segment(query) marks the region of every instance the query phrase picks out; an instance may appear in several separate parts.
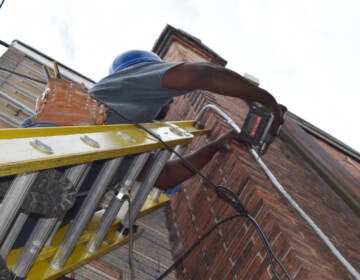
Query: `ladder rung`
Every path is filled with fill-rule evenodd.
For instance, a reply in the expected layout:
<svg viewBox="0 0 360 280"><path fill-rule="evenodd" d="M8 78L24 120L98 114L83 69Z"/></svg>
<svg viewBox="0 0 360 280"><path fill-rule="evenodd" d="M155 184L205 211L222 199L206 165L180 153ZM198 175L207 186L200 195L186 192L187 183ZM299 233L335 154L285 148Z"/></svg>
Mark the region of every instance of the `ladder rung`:
<svg viewBox="0 0 360 280"><path fill-rule="evenodd" d="M153 187L155 182L164 166L171 155L171 152L167 150L163 150L158 152L155 159L153 164L150 168L139 189L142 191L138 191L132 201L132 205L128 208L132 211L128 211L122 223L124 225L123 230L119 234L123 234L123 231L127 229L135 220L139 213L147 197L151 191Z"/></svg>
<svg viewBox="0 0 360 280"><path fill-rule="evenodd" d="M2 242L5 236L7 231L9 228L26 196L30 189L30 187L36 178L39 172L33 172L31 173L24 173L17 176L15 178L12 182L10 188L7 192L1 204L0 209L0 242Z"/></svg>
<svg viewBox="0 0 360 280"><path fill-rule="evenodd" d="M106 237L107 242L103 242L95 253L91 253L86 249L85 244L87 244L99 222L102 215L102 211L96 214L92 219L87 229L87 231L82 234L72 254L63 268L57 271L53 270L49 264L50 260L54 255L63 238L70 226L70 223L61 227L54 237L52 246L47 246L43 248L27 276L27 279L56 279L88 262L101 256L127 243L129 238L118 239L116 234L116 230L121 220L116 220L112 225ZM143 207L139 216L143 216L148 212L154 210L168 202L170 200L165 195L161 195L157 204L151 201L146 202ZM17 258L21 252L22 248L18 248L11 251L7 259L7 263L10 268L13 266ZM141 230L133 235L135 239L140 236L143 230Z"/></svg>
<svg viewBox="0 0 360 280"><path fill-rule="evenodd" d="M26 276L29 270L51 233L57 223L60 222L60 217L50 218L40 217L36 225L26 243L21 253L15 263L12 269L13 273L18 277L22 278ZM89 169L88 166L91 164L82 164L66 169L65 174L75 187L76 191L79 189L81 180L87 173ZM21 224L17 225L15 224L12 229L12 232L14 229L14 236L17 231L21 230ZM25 218L23 213L19 213L19 217L20 219L19 223ZM10 236L11 240L9 242L15 241L14 237ZM7 247L14 245L11 242ZM4 249L4 255L6 252L6 246Z"/></svg>
<svg viewBox="0 0 360 280"><path fill-rule="evenodd" d="M72 223L72 225L63 240L61 245L60 245L59 249L51 263L51 266L56 270L61 269L65 263L72 252L79 238L89 222L92 216L95 211L98 204L106 189L121 163L124 158L117 158L106 161L101 170L100 173L95 180L90 190L88 195L78 211L78 212Z"/></svg>
<svg viewBox="0 0 360 280"><path fill-rule="evenodd" d="M158 201L152 201L149 195L156 180L171 154L157 138L134 125L105 125L107 126L62 127L18 129L0 129L0 177L17 174L2 202L0 212L0 238L2 242L0 254L6 261L8 266L16 276L32 279L54 279L111 250L127 242L126 232L120 230L119 209L124 209L121 226L125 229L131 227L137 217L158 207L169 200L162 193ZM67 179L71 186L68 191L73 197L83 183L93 161L106 159L95 180L90 178L91 188L85 192L86 198L78 209L77 214L70 224L61 227L61 221L65 214L65 210L51 218L43 216L37 220L37 225L29 235L23 248L11 249L20 230L28 230L24 224L28 215L20 212L20 206L33 183L34 187L47 176L55 180L49 188L57 185L57 177L51 177L49 171L54 171L56 176L61 173L55 167L69 166L61 179ZM193 121L183 122L142 124L172 147L188 144L194 136L204 134L209 131L195 129ZM126 165L128 169L118 187L113 187L114 193L122 190L126 193L133 188L130 211L118 203L112 208L95 212L110 183L115 182L123 156L137 154L131 165ZM147 160L150 151L157 150L157 154L140 187L133 187L134 183ZM67 219L73 217L68 214ZM44 169L48 170L36 172ZM5 236L10 234L15 236Z"/></svg>
<svg viewBox="0 0 360 280"><path fill-rule="evenodd" d="M29 214L25 213L19 213L19 214L11 229L7 235L7 237L2 244L0 250L0 254L5 260L11 250L23 226L28 218Z"/></svg>
<svg viewBox="0 0 360 280"><path fill-rule="evenodd" d="M123 204L123 201L117 198L117 194L113 196L102 218L91 239L87 245L89 252L95 252L103 241L105 236L109 230L112 224L116 218L118 213L120 209ZM137 155L132 161L125 175L120 184L120 189L118 193L128 194L135 181L143 168L151 153L142 153L144 154Z"/></svg>
<svg viewBox="0 0 360 280"><path fill-rule="evenodd" d="M57 220L57 218L50 218L48 219L42 218L37 222L36 226L29 237L24 247L12 268L13 273L20 278L24 278L27 274L29 270L49 235L50 235L51 231Z"/></svg>

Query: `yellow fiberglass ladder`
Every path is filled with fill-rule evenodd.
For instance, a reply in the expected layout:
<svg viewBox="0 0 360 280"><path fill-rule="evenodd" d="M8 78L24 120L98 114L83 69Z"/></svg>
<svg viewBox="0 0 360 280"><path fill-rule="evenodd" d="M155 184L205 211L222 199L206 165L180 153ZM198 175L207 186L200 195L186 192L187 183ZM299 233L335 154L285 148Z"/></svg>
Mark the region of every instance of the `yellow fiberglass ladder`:
<svg viewBox="0 0 360 280"><path fill-rule="evenodd" d="M105 125L101 126L90 126L8 129L0 129L0 179L8 183L7 189L0 183L0 189L3 194L0 209L0 279L55 279L127 242L129 229L136 218L160 206L169 199L164 195L149 195L158 176L171 154L156 137L134 125ZM32 200L32 204L47 194L51 197L53 192L65 198L53 213L47 213L40 215L32 232L27 237L22 247L14 249L14 244L30 215L34 215L33 206L38 209L43 206L27 205L35 185L41 186L44 176L53 176L51 179L64 187L59 191L54 183L54 190L38 190L38 197ZM166 123L153 123L143 124L148 130L157 135L169 146L176 147L187 144L197 135L204 134L208 131L195 128L193 121ZM104 163L92 182L92 185L78 211L70 223L63 222L67 210L71 208L86 176L90 174L91 166L100 160ZM112 190L111 200L105 209L99 210L98 206L108 189L124 158L132 154L131 163L120 182ZM154 154L154 161L135 191L135 181L142 170L150 154ZM131 191L131 207L121 199ZM63 169L64 176L59 176L50 170ZM135 238L141 234L141 230L135 233Z"/></svg>

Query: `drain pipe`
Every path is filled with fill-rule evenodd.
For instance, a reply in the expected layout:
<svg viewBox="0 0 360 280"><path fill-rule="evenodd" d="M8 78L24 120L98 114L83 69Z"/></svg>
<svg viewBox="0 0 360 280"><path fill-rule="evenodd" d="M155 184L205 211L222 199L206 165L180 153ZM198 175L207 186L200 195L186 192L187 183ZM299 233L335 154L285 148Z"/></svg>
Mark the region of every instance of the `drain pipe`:
<svg viewBox="0 0 360 280"><path fill-rule="evenodd" d="M250 147L249 151L255 160L263 170L277 190L285 197L290 204L309 225L330 250L331 252L352 275L355 279L360 280L360 274L345 258L323 232L316 224L304 211L295 201L279 182L254 149ZM221 116L225 121L228 124L235 130L240 134L241 130L237 125L229 116L216 106L212 104L207 104L209 105L204 106L197 116L196 118L196 122L200 121L204 114L207 109L211 109Z"/></svg>

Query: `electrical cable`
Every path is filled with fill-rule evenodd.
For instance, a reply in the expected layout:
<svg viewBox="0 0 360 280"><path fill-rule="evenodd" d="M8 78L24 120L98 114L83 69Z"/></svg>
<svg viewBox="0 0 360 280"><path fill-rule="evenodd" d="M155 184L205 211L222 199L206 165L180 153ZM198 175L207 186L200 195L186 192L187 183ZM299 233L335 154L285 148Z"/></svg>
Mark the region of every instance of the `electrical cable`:
<svg viewBox="0 0 360 280"><path fill-rule="evenodd" d="M239 214L230 217L236 217L240 216L247 217L253 224L258 232L270 259L270 265L276 279L280 279L278 274L273 263L273 257L288 279L291 279L290 275L282 263L274 253L268 240L261 228L253 217L247 213L247 211L238 198L231 190L221 186L216 185L212 180L205 175L197 168L190 162L186 159L179 153L171 147L165 142L155 133L148 129L143 125L132 120L126 116L114 109L103 101L96 97L91 96L101 104L105 105L116 114L125 120L129 123L134 125L145 131L156 139L167 149L179 157L185 167L186 167L191 171L199 176L211 186L217 194L219 198L223 200L236 210ZM42 84L46 84L46 82L39 80L33 78L7 69L0 67L0 70L6 71L19 76L38 82ZM189 255L192 250L191 248L195 248L204 238L203 238L190 247L186 256L180 258L179 263L180 263ZM221 221L226 222L229 217ZM132 224L130 227L130 233L132 230ZM171 270L176 266L172 265ZM206 236L211 233L207 232ZM130 203L129 208L130 210Z"/></svg>
<svg viewBox="0 0 360 280"><path fill-rule="evenodd" d="M269 242L260 226L255 219L255 218L248 214L248 218L252 223L255 227L258 233L264 244L264 246L267 251L268 255L270 258L270 265L275 275L277 275L277 279L281 279L280 278L277 273L275 266L274 266L272 258L274 258L277 264L278 264L288 280L292 279L289 273L281 261L276 255L273 251Z"/></svg>
<svg viewBox="0 0 360 280"><path fill-rule="evenodd" d="M197 241L193 243L193 245L184 252L173 264L156 279L160 280L167 276L170 272L179 266L201 242L205 240L214 230L222 224L230 221L235 218L240 217L245 217L241 214L236 214L223 219L215 224L202 235ZM267 240L261 228L256 221L251 215L245 216L254 224L257 230L266 250L268 255L270 258L270 265L275 277L275 279L280 280L281 278L276 270L275 266L271 257L272 255L280 266L284 273L287 279L292 279L286 269L281 262L276 256L272 250L270 245Z"/></svg>
<svg viewBox="0 0 360 280"><path fill-rule="evenodd" d="M248 218L255 225L270 259L270 265L276 279L280 279L278 274L273 263L273 257L281 268L286 276L288 280L292 279L288 272L282 263L275 254L271 248L271 246L267 238L256 221L252 216L248 214L245 208L240 201L236 195L231 190L221 186L217 185L190 162L186 159L179 153L165 142L155 133L145 127L141 124L134 121L112 108L102 101L97 98L93 96L91 96L101 104L104 104L109 107L109 109L130 123L138 127L146 132L162 143L164 147L179 157L185 167L202 178L212 187L219 197L227 203L237 211L239 216L244 216Z"/></svg>
<svg viewBox="0 0 360 280"><path fill-rule="evenodd" d="M40 83L44 85L48 83L47 82L42 80L39 80L35 78L19 73L6 68L0 67L0 70L6 72L8 72L15 75L31 80L35 82Z"/></svg>
<svg viewBox="0 0 360 280"><path fill-rule="evenodd" d="M161 280L165 277L174 269L180 265L189 255L197 246L201 244L201 242L207 238L213 231L221 225L234 219L239 217L243 217L243 215L241 214L236 214L231 216L230 216L221 220L215 224L209 229L195 242L194 242L192 246L188 249L178 258L176 262L172 264L169 268L158 277L157 280Z"/></svg>
<svg viewBox="0 0 360 280"><path fill-rule="evenodd" d="M0 4L0 9L1 9L5 1L6 0L2 0Z"/></svg>

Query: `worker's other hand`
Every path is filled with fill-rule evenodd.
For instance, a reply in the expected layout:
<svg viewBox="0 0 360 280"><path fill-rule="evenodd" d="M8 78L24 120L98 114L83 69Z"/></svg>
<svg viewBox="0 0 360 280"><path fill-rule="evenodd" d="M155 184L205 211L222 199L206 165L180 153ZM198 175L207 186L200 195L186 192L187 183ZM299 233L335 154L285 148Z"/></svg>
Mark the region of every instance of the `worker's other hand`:
<svg viewBox="0 0 360 280"><path fill-rule="evenodd" d="M280 127L284 123L285 117L286 111L287 113L287 109L284 105L278 104L277 105L277 110L276 108L277 114L274 115L274 119L268 133L273 136L278 136Z"/></svg>

